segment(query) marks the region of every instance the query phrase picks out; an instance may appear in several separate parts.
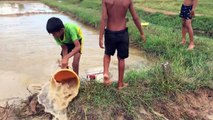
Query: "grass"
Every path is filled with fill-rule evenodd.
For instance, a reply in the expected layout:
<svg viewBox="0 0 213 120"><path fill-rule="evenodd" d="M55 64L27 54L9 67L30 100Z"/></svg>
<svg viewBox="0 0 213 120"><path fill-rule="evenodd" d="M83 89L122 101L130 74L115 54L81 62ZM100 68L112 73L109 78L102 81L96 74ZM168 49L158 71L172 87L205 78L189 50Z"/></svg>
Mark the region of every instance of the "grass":
<svg viewBox="0 0 213 120"><path fill-rule="evenodd" d="M176 15L172 16L170 16L159 13L152 14L148 12L144 12L143 10L139 9L138 12L140 16L143 20L151 22L154 25L158 25L160 26L172 28L174 30L179 30L181 29L181 25L180 21L181 21L180 17ZM195 31L195 33L200 35L207 36L213 36L213 17L198 16L193 19L193 28Z"/></svg>
<svg viewBox="0 0 213 120"><path fill-rule="evenodd" d="M94 82L88 83L82 83L79 96L70 104L69 110L70 116L77 116L81 118L88 117L97 117L97 119L101 119L101 114L109 114L109 116L116 116L120 109L122 113L125 113L126 118L133 119L137 118L137 109L142 105L146 106L147 109L152 109L152 102L159 99L169 99L173 98L175 94L189 90L195 90L201 87L213 87L213 48L212 50L213 42L212 36L213 30L213 17L209 15L212 14L211 9L213 7L207 8L213 4L209 1L199 1L199 6L196 12L206 15L196 17L193 22L193 28L203 33L196 34L195 39L196 48L192 51L187 51L187 46L183 46L179 44L181 39L181 19L177 16L169 16L159 13L152 14L144 11L138 6L142 4L142 5L156 9L161 9L162 5L164 10L175 11L179 9L181 3L177 1L163 0L157 4L147 0L137 0L133 3L137 6L137 11L140 17L145 21L150 22L149 26L144 28L147 39L147 44L142 44L139 34L130 16L128 16L129 20L128 24L131 42L133 44L137 45L139 49L146 51L147 55L157 58L160 60L153 64L152 68L146 71L139 69L131 71L125 74L125 80L130 84L129 87L121 91L115 90L116 84L107 88L103 87L102 84ZM93 27L98 28L100 21L100 16L101 0L81 0L83 1L76 0L70 1L64 0L60 3L54 0L40 0L43 2L51 6L56 7L60 10L74 14L77 19ZM169 72L162 70L162 64L167 61L169 62ZM93 111L93 113L88 113L89 111ZM92 114L96 112L96 116ZM208 7L203 6L204 4Z"/></svg>
<svg viewBox="0 0 213 120"><path fill-rule="evenodd" d="M182 6L183 0L135 0L135 6L143 8L144 7L160 10L171 11L177 13L179 13L180 9L181 4ZM199 14L203 15L204 16L212 17L213 13L213 11L209 11L209 9L213 8L213 3L207 0L201 0L203 1L198 1L198 5L196 9L196 13Z"/></svg>

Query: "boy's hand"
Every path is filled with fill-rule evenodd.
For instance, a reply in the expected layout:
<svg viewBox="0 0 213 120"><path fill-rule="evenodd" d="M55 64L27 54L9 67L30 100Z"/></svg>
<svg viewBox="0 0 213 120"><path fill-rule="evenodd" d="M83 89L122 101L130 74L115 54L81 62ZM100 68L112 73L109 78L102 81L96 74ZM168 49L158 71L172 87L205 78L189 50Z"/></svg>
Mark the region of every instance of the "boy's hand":
<svg viewBox="0 0 213 120"><path fill-rule="evenodd" d="M193 9L190 13L190 16L193 17L195 16L195 13Z"/></svg>
<svg viewBox="0 0 213 120"><path fill-rule="evenodd" d="M61 67L61 62L59 58L57 62L58 63L58 67Z"/></svg>
<svg viewBox="0 0 213 120"><path fill-rule="evenodd" d="M67 68L68 64L68 59L64 58L61 60L61 67L62 69Z"/></svg>
<svg viewBox="0 0 213 120"><path fill-rule="evenodd" d="M146 42L146 38L144 34L141 34L141 37L144 42L145 44Z"/></svg>
<svg viewBox="0 0 213 120"><path fill-rule="evenodd" d="M99 44L100 48L104 49L102 48L104 48L103 43L103 39L99 39Z"/></svg>

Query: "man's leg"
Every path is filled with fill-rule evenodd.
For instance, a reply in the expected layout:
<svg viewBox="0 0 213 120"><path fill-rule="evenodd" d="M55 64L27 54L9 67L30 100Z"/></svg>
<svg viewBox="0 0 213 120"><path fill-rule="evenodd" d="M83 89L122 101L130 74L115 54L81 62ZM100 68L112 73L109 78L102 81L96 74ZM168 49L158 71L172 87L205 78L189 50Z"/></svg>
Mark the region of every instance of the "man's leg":
<svg viewBox="0 0 213 120"><path fill-rule="evenodd" d="M194 38L193 37L194 35L191 23L191 19L187 20L186 21L186 25L188 30L190 41L188 48L190 50L191 50L195 47L194 42Z"/></svg>
<svg viewBox="0 0 213 120"><path fill-rule="evenodd" d="M187 32L186 21L183 17L182 20L182 39L181 43L183 46L186 42L186 34Z"/></svg>
<svg viewBox="0 0 213 120"><path fill-rule="evenodd" d="M123 88L128 86L128 85L126 82L125 84L123 80L124 76L125 64L125 59L120 59L122 58L118 57L118 88L119 90Z"/></svg>
<svg viewBox="0 0 213 120"><path fill-rule="evenodd" d="M109 65L111 60L111 56L110 55L106 55L105 53L103 60L104 66L103 64L104 69L103 73L104 72L103 76L104 74L104 84L106 85L110 85L112 82L109 77Z"/></svg>
<svg viewBox="0 0 213 120"><path fill-rule="evenodd" d="M79 65L81 54L82 53L76 53L74 56L72 65L74 73L75 72L78 76L79 74Z"/></svg>

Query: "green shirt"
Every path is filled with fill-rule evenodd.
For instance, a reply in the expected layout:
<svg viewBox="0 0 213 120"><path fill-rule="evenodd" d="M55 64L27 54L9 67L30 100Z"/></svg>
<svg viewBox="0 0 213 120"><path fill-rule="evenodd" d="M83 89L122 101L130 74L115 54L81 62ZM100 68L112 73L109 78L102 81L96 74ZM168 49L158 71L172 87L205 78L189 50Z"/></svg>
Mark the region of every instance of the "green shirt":
<svg viewBox="0 0 213 120"><path fill-rule="evenodd" d="M66 23L65 25L64 23L64 29L65 29L64 33L64 37L62 41L60 38L55 38L55 39L57 43L57 44L62 45L66 44L70 44L74 43L75 40L79 40L82 39L82 34L80 28L75 24L70 23Z"/></svg>

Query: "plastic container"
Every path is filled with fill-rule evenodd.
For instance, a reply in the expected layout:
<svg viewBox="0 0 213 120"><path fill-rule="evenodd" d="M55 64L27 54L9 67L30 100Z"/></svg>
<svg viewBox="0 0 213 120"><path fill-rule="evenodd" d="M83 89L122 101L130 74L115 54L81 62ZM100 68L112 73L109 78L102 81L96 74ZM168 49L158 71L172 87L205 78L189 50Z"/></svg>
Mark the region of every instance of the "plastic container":
<svg viewBox="0 0 213 120"><path fill-rule="evenodd" d="M88 80L95 80L99 82L102 82L103 80L103 68L102 67L98 67L96 68L91 68L86 70L86 76Z"/></svg>
<svg viewBox="0 0 213 120"><path fill-rule="evenodd" d="M69 69L62 69L58 70L53 76L53 79L57 82L62 83L66 82L70 82L71 80L71 83L78 83L76 84L78 89L80 86L80 81L78 75L73 71Z"/></svg>

